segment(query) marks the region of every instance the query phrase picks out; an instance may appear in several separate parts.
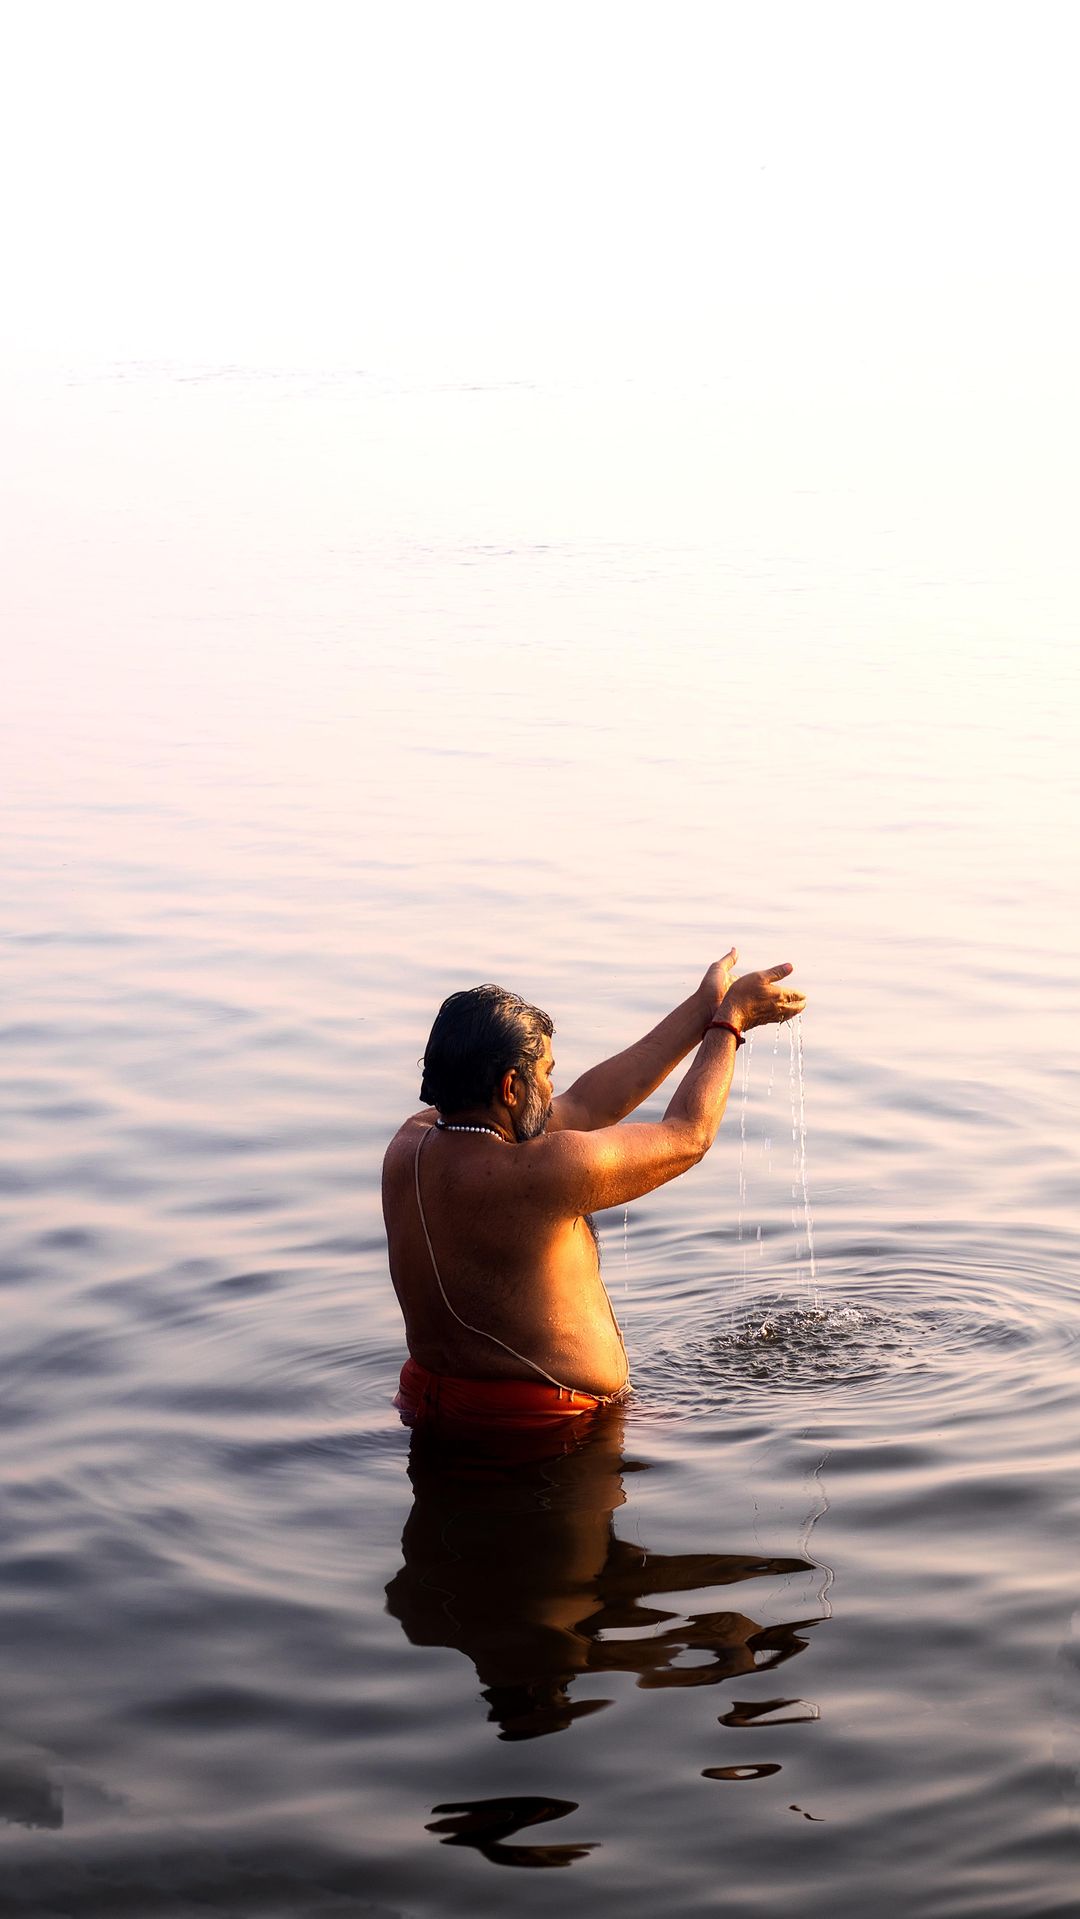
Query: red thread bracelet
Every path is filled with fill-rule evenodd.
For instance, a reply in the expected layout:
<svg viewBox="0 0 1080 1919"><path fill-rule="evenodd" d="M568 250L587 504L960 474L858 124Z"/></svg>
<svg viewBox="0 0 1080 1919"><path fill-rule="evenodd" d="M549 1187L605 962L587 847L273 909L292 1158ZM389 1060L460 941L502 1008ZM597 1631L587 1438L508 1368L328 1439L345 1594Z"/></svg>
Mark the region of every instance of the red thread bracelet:
<svg viewBox="0 0 1080 1919"><path fill-rule="evenodd" d="M730 1021L719 1019L713 1019L705 1030L723 1029L728 1031L735 1037L737 1049L745 1043L745 1035Z"/></svg>

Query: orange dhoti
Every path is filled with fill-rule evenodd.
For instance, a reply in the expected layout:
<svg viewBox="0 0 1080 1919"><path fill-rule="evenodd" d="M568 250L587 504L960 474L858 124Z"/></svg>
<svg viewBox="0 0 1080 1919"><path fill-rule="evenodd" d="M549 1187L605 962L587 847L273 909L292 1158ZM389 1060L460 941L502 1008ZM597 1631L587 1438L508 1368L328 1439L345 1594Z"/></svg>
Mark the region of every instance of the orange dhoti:
<svg viewBox="0 0 1080 1919"><path fill-rule="evenodd" d="M533 1453L533 1441L539 1442L541 1452L549 1438L554 1451L560 1450L563 1439L571 1437L578 1420L625 1396L625 1392L605 1397L536 1380L509 1378L467 1378L434 1373L410 1357L403 1366L395 1402L404 1424L457 1444L480 1444L485 1451L502 1451L504 1440L516 1457L521 1455L521 1440L526 1440L526 1452Z"/></svg>

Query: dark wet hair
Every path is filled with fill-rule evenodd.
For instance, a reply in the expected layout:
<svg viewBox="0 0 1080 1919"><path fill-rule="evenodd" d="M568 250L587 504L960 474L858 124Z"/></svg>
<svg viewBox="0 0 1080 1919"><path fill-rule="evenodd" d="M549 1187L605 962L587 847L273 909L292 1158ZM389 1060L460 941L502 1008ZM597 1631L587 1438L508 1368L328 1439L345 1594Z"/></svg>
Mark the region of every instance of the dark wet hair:
<svg viewBox="0 0 1080 1919"><path fill-rule="evenodd" d="M551 1037L555 1029L549 1016L517 995L490 983L453 994L442 1004L431 1031L423 1059L423 1075L420 1098L444 1114L489 1105L503 1076L509 1071L526 1072L544 1053L544 1036Z"/></svg>

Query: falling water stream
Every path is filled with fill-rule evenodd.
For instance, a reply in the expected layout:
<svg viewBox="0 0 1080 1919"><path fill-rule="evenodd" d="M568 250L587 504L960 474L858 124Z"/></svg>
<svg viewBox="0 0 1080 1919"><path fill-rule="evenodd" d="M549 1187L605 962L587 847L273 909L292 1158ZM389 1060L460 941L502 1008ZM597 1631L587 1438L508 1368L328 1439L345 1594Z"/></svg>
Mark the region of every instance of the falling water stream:
<svg viewBox="0 0 1080 1919"><path fill-rule="evenodd" d="M809 1265L809 1285L815 1307L819 1305L813 1231L813 1222L808 1183L806 1140L804 1047L801 1016L789 1024L789 1032L794 1083L793 1106L793 1134L796 1186L801 1192L803 1225L805 1233L805 1248Z"/></svg>
<svg viewBox="0 0 1080 1919"><path fill-rule="evenodd" d="M737 1234L740 1251L740 1271L742 1288L745 1293L747 1281L747 1247L744 1241L744 1220L747 1192L747 1115L749 1102L751 1057L752 1053L752 1034L748 1034L742 1049L742 1061L740 1103L740 1153L739 1160Z"/></svg>
<svg viewBox="0 0 1080 1919"><path fill-rule="evenodd" d="M820 1307L808 1173L804 1043L801 1018L789 1023L792 1156L791 1215L795 1280L811 1298L815 1309ZM739 1106L739 1153L737 1187L737 1241L739 1248L740 1304L745 1297L748 1284L748 1117L750 1109L752 1034L742 1051ZM761 1152L768 1166L771 1156L770 1113L780 1029L777 1025L766 1095L766 1110ZM760 1257L765 1253L761 1222L754 1231Z"/></svg>

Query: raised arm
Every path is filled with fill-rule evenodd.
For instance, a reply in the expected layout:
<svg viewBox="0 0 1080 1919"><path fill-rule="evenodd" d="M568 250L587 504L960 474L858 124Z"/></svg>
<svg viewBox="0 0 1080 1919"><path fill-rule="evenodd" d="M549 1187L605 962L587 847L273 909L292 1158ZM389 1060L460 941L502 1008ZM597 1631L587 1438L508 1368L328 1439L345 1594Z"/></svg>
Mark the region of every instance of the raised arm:
<svg viewBox="0 0 1080 1919"><path fill-rule="evenodd" d="M676 1090L661 1122L611 1126L585 1131L561 1131L538 1140L528 1149L535 1157L538 1192L546 1186L553 1204L579 1214L626 1204L683 1173L700 1160L713 1143L725 1109L734 1067L737 1039L724 1027L708 1029L689 1069ZM793 969L787 963L743 977L727 990L715 1017L728 1020L741 1031L761 1024L783 1022L796 1016L806 1006L803 994L782 984Z"/></svg>
<svg viewBox="0 0 1080 1919"><path fill-rule="evenodd" d="M717 1012L729 985L738 954L733 947L723 959L712 964L696 990L647 1034L625 1050L583 1073L565 1092L553 1101L548 1124L549 1130L591 1131L614 1125L641 1104L701 1040L703 1032Z"/></svg>

